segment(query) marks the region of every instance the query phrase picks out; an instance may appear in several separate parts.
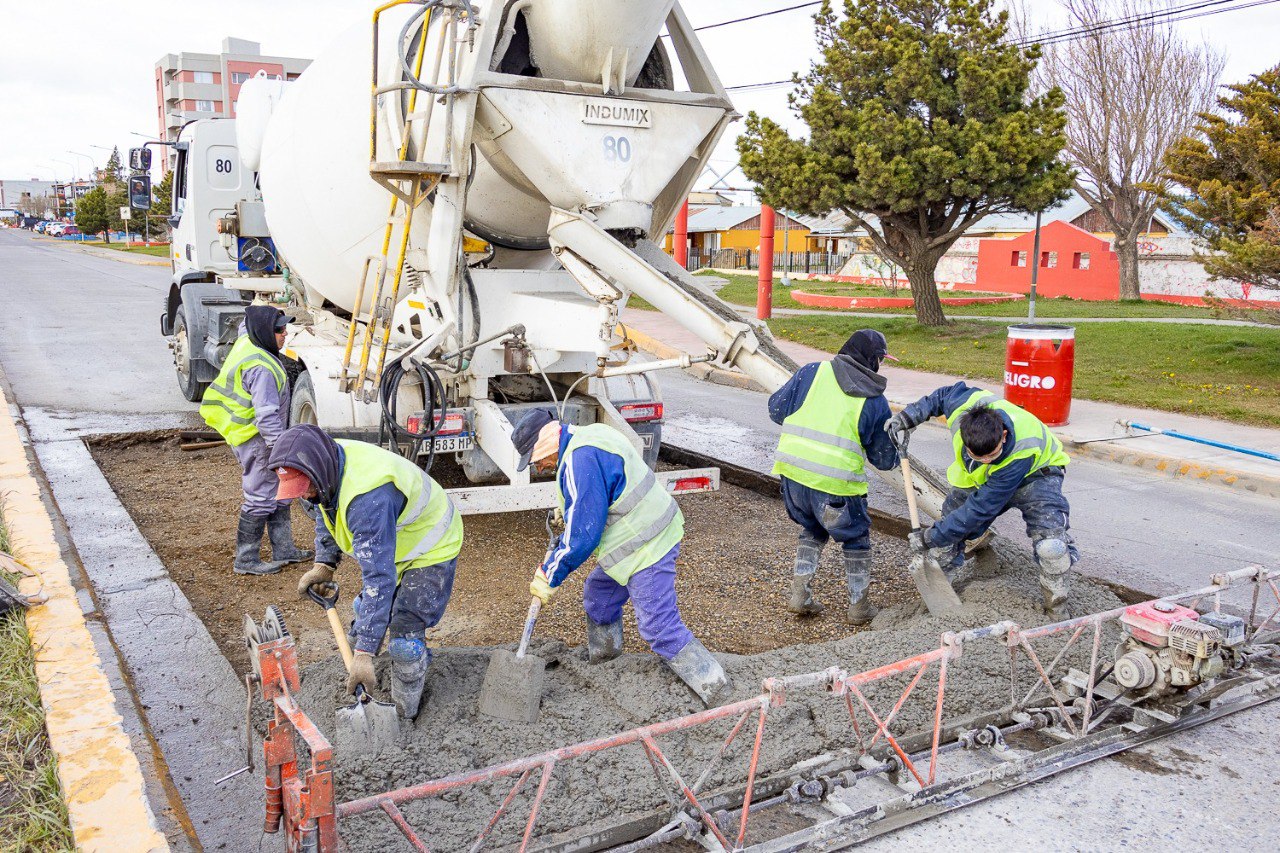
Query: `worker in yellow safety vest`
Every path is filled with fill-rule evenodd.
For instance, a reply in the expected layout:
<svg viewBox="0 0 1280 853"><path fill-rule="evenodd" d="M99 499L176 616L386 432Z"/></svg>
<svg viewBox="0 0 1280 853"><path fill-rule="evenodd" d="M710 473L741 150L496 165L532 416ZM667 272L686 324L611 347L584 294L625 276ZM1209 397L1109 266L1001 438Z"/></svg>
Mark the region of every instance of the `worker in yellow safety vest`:
<svg viewBox="0 0 1280 853"><path fill-rule="evenodd" d="M218 375L203 395L199 412L207 424L219 433L231 448L242 469L243 499L239 514L233 570L237 574L264 575L277 573L287 564L311 559L313 553L296 547L292 531L289 500L276 500L276 476L266 467L272 447L286 429L290 404L290 387L280 351L290 319L275 307L252 305L246 308L242 331L229 352ZM266 531L273 555L270 561L261 560L261 541Z"/></svg>
<svg viewBox="0 0 1280 853"><path fill-rule="evenodd" d="M721 664L687 628L678 609L675 586L677 560L684 531L683 516L676 503L624 434L605 424L565 425L543 408L528 411L513 430L512 441L520 455L518 470L533 466L538 474L555 474L558 504L565 526L530 583L530 593L548 606L568 576L594 554L596 565L584 582L583 593L587 627L588 661L598 664L615 658L622 653L622 609L631 600L641 637L708 707L722 703L733 687Z"/></svg>
<svg viewBox="0 0 1280 853"><path fill-rule="evenodd" d="M463 537L462 517L442 487L422 469L404 457L363 441L335 440L315 425L303 424L289 428L275 446L269 464L278 477L278 495L282 498L300 498L312 503L316 516L316 565L298 580L300 597L312 586L332 583L342 552L353 556L359 565L361 590L352 603L355 617L352 628L354 656L346 687L354 694L359 684L368 689L376 685L374 662L385 636L390 633L391 695L402 718L413 719L419 710L432 653L425 643L425 632L440 622L450 598Z"/></svg>
<svg viewBox="0 0 1280 853"><path fill-rule="evenodd" d="M952 439L954 460L946 472L951 489L943 505L943 517L933 526L913 535L912 546L918 550L936 549L945 569L953 570L963 564L961 550L964 542L979 537L1003 512L1016 507L1022 514L1039 571L1045 610L1053 619L1068 619L1069 570L1080 557L1069 531L1069 504L1063 493L1064 474L1069 459L1060 440L1033 414L984 390L960 382L937 390L904 408L885 427L901 448L911 430L933 417L944 417Z"/></svg>

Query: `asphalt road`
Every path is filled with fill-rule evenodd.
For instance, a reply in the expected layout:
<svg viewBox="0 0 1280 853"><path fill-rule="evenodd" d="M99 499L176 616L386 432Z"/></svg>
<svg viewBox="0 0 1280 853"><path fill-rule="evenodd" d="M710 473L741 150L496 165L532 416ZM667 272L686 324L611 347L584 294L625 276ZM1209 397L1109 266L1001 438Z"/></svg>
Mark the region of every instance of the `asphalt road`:
<svg viewBox="0 0 1280 853"><path fill-rule="evenodd" d="M1185 842L1187 827L1219 846L1270 850L1280 833L1280 817L1272 807L1280 788L1272 770L1280 756L1274 735L1278 714L1274 706L1263 707L1046 781L1028 790L984 803L871 844L873 850L907 842L922 850L1012 849L1091 850ZM32 240L28 232L0 231L0 359L38 443L90 432L168 425L191 416L194 407L180 396L157 320L169 275L166 268L135 266ZM1202 584L1211 572L1261 562L1274 564L1280 548L1275 502L1231 490L1175 481L1135 470L1077 459L1067 478L1073 529L1085 557L1080 570L1156 593ZM664 379L668 440L752 467L766 468L778 431L766 418L762 396L668 374ZM943 431L921 430L912 448L932 463L943 463L948 448ZM873 491L873 503L903 514L903 502L882 487ZM61 504L76 487L74 474L54 493ZM1020 534L1017 518L1000 521L1002 533Z"/></svg>

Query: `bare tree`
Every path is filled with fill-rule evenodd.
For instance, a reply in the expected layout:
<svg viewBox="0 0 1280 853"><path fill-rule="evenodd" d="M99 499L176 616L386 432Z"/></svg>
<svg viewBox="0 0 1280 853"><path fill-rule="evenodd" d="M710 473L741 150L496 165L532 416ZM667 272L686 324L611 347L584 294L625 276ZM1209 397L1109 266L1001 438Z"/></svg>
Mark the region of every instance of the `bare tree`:
<svg viewBox="0 0 1280 853"><path fill-rule="evenodd" d="M1225 57L1206 45L1187 42L1169 24L1146 19L1153 12L1168 8L1171 3L1159 0L1062 0L1073 28L1088 28L1087 36L1044 45L1044 58L1037 71L1042 88L1058 87L1065 93L1068 116L1066 156L1078 170L1075 187L1115 233L1114 247L1120 265L1120 298L1140 300L1138 236L1147 230L1167 185L1162 166L1167 149L1193 129L1198 114L1212 109ZM1100 24L1122 20L1129 24L1099 29Z"/></svg>

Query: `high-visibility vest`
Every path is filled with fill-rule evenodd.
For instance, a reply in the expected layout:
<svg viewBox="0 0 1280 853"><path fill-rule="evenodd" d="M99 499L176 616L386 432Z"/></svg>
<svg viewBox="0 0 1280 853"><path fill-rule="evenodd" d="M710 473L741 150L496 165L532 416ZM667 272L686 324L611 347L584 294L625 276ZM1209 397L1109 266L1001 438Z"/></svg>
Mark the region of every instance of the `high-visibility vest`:
<svg viewBox="0 0 1280 853"><path fill-rule="evenodd" d="M280 361L251 341L247 335L241 335L227 355L219 375L203 394L199 413L208 425L219 433L230 446L238 446L248 441L259 433L251 396L243 383L243 374L249 368L259 366L267 368L274 378L279 391L283 393L288 380Z"/></svg>
<svg viewBox="0 0 1280 853"><path fill-rule="evenodd" d="M866 398L850 396L841 389L830 362L824 362L819 367L800 408L784 420L772 471L793 481L828 494L842 496L867 495L868 485L865 470L865 452L860 441L858 426Z"/></svg>
<svg viewBox="0 0 1280 853"><path fill-rule="evenodd" d="M1016 460L1034 458L1031 472L1053 466L1066 466L1070 461L1060 440L1037 418L1029 412L986 391L976 391L946 419L952 436L955 459L948 469L947 476L951 485L961 488L976 488L982 486L993 474ZM1013 433L1006 441L1013 441L1012 452L1005 458L995 463L978 465L970 470L963 459L964 445L960 430L960 417L979 403L985 403L1009 416L1014 428Z"/></svg>
<svg viewBox="0 0 1280 853"><path fill-rule="evenodd" d="M609 508L605 528L595 552L598 566L617 582L625 585L633 574L654 564L683 539L684 518L674 499L657 480L640 455L621 433L607 425L594 424L583 426L569 426L570 436L561 464L562 469L569 464L574 452L583 447L594 447L621 457L627 486ZM560 509L564 511L565 499L561 477L557 475L557 493Z"/></svg>
<svg viewBox="0 0 1280 853"><path fill-rule="evenodd" d="M347 554L353 554L353 536L347 521L348 507L355 498L391 482L405 498L405 506L397 519L395 556L397 584L407 570L444 563L458 556L462 547L463 529L462 519L443 488L423 470L403 457L366 442L338 439L337 443L344 451L345 461L337 499L336 518L323 505L318 504L323 521L339 548Z"/></svg>

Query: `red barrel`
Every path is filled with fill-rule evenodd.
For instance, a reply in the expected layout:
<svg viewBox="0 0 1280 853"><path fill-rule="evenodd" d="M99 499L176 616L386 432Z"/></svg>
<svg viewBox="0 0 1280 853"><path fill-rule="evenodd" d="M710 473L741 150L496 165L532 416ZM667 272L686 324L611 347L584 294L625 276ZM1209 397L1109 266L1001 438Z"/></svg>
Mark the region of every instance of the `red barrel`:
<svg viewBox="0 0 1280 853"><path fill-rule="evenodd" d="M1074 366L1075 332L1071 326L1043 324L1022 324L1008 327L1004 388L1005 399L1029 411L1050 427L1068 424L1071 403Z"/></svg>

